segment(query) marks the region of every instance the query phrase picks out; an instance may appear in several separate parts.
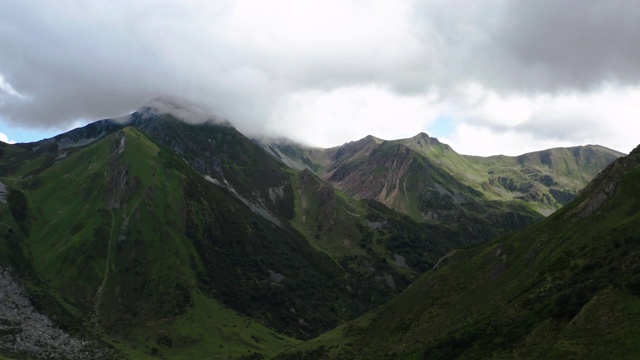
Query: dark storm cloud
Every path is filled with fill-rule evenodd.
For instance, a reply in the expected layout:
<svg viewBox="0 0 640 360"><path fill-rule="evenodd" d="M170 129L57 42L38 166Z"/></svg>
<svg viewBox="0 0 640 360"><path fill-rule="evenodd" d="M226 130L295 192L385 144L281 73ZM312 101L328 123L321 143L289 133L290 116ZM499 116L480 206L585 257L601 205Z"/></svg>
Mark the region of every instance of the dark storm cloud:
<svg viewBox="0 0 640 360"><path fill-rule="evenodd" d="M167 79L161 79L160 74L170 74L146 49L133 41L126 32L115 29L106 30L86 19L71 21L55 18L57 8L44 6L39 9L29 8L25 2L4 6L0 16L0 47L2 51L0 58L0 72L5 78L24 98L15 97L0 109L3 115L22 125L53 125L64 126L80 118L94 118L114 115L113 111L123 111L139 105L148 97L155 94L154 88L162 94L162 85Z"/></svg>
<svg viewBox="0 0 640 360"><path fill-rule="evenodd" d="M418 35L426 47L430 47L441 54L441 61L446 62L446 75L439 79L442 83L466 81L477 82L487 87L506 92L519 91L527 92L588 91L608 82L623 84L636 84L640 78L640 48L637 44L640 31L640 2L621 0L603 1L551 0L517 1L457 2L455 7L448 1L423 2L418 5L415 19Z"/></svg>
<svg viewBox="0 0 640 360"><path fill-rule="evenodd" d="M529 81L543 88L560 89L571 87L586 89L607 81L629 84L637 83L640 78L640 46L638 46L638 34L640 34L640 2L623 0L603 1L560 1L544 0L527 2L515 1L507 3L503 26L497 29L496 37L505 50L519 63L522 69L530 71Z"/></svg>

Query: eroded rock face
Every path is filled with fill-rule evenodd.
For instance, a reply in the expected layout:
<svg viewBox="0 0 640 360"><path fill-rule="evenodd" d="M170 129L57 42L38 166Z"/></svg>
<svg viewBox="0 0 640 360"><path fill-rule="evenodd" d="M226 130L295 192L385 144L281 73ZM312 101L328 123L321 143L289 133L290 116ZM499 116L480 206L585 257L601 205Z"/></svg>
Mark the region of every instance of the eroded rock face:
<svg viewBox="0 0 640 360"><path fill-rule="evenodd" d="M25 355L37 359L94 359L107 358L111 355L95 349L90 342L74 338L59 328L46 316L38 312L29 301L25 290L7 269L0 268L0 353L7 354Z"/></svg>
<svg viewBox="0 0 640 360"><path fill-rule="evenodd" d="M580 204L567 214L567 217L577 213L582 218L586 217L599 210L604 203L617 192L621 176L636 167L640 161L640 152L636 149L628 156L613 163L604 171L593 180L586 188L581 191L581 194L589 194Z"/></svg>
<svg viewBox="0 0 640 360"><path fill-rule="evenodd" d="M5 185L4 184L0 182L0 203L6 203L6 194L7 190Z"/></svg>

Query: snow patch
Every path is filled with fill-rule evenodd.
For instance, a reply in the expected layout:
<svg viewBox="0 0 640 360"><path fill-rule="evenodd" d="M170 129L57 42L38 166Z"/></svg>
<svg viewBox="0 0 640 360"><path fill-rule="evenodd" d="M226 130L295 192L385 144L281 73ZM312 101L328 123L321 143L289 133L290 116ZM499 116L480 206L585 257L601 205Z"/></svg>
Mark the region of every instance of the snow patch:
<svg viewBox="0 0 640 360"><path fill-rule="evenodd" d="M208 175L206 175L204 176L205 180L206 180L220 187L226 187L226 186L216 179L215 179ZM226 180L225 181L226 183Z"/></svg>

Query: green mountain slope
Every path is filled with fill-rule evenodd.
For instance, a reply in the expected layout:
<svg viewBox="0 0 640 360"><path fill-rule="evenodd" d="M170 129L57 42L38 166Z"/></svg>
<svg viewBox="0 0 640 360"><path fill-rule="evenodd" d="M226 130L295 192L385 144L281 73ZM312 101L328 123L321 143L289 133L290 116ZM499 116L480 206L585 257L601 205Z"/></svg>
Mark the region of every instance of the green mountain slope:
<svg viewBox="0 0 640 360"><path fill-rule="evenodd" d="M256 323L256 319L287 332L312 331L336 321L326 303L315 295L307 295L297 282L311 278L331 290L341 282L327 273L338 270L327 257L312 250L301 236L287 232L254 213L228 193L207 181L183 161L160 148L136 129L126 128L35 171L26 178L5 177L2 181L16 193L24 192L21 211L10 211L18 225L6 224L16 233L19 228L24 235L19 249L24 257L17 265L13 256L3 263L29 276L29 264L46 285L34 284L34 292L49 292L66 311L55 318L66 317L80 329L95 329L94 334L137 357L160 352L168 355L189 358L216 355L246 355L248 350L268 354L295 341ZM277 295L285 303L301 304L296 308L300 318L306 317L307 324L300 324L297 317L290 322L280 314L282 303L264 301L260 296ZM295 289L272 283L268 272L271 268L284 272ZM254 318L240 316L213 299L219 299ZM52 316L57 304L44 304L43 311ZM11 238L3 238L3 245L17 247ZM100 336L99 328L104 330L109 336ZM15 205L9 198L8 208Z"/></svg>
<svg viewBox="0 0 640 360"><path fill-rule="evenodd" d="M616 161L595 178L574 201L542 222L486 243L466 247L451 253L400 295L379 309L306 343L280 358L401 358L405 359L498 358L636 358L640 352L639 310L640 306L640 271L637 264L640 234L640 147L626 157Z"/></svg>
<svg viewBox="0 0 640 360"><path fill-rule="evenodd" d="M117 352L133 358L158 355L177 358L237 357L255 352L265 356L273 355L298 341L288 337L310 338L381 304L399 292L458 243L448 240L452 229L417 222L374 201L356 200L338 191L308 171L298 172L279 162L233 128L221 125L188 125L166 114L135 113L127 124L103 120L41 142L12 146L0 162L0 179L8 201L2 203L0 267L14 270L31 298L41 305L34 309L49 317L71 335L92 340L91 350ZM25 329L27 323L11 329Z"/></svg>
<svg viewBox="0 0 640 360"><path fill-rule="evenodd" d="M23 150L16 146L12 144L8 144L3 142L0 142L0 159L7 158L13 156L18 153L22 152Z"/></svg>
<svg viewBox="0 0 640 360"><path fill-rule="evenodd" d="M484 158L476 157L468 157L479 164L489 176L483 179L482 186L494 193L499 193L507 198L520 199L527 201L534 205L536 210L546 215L571 201L584 186L609 164L624 154L599 146L589 145L577 147L550 149L526 154L515 157L496 156Z"/></svg>
<svg viewBox="0 0 640 360"><path fill-rule="evenodd" d="M433 266L440 256L458 245L448 240L448 229L415 222L407 216L397 213L377 202L356 200L337 191L308 171L302 171L294 178L294 187L296 191L296 217L292 223L310 242L314 247L331 255L335 260L347 273L352 282L351 286L360 291L372 291L370 298L387 298L407 286L413 278Z"/></svg>
<svg viewBox="0 0 640 360"><path fill-rule="evenodd" d="M304 236L311 245L330 256L343 272L354 299L349 305L336 311L341 320L350 319L375 306L379 305L407 286L414 277L433 265L438 258L460 243L455 239L449 240L452 231L447 228L428 226L413 221L376 204L355 200L339 192L309 172L298 172L276 160L256 144L231 127L207 124L201 125L190 125L168 116L150 114L144 112L133 114L130 124L140 129L186 160L199 172L243 199L254 211L285 226L291 225Z"/></svg>
<svg viewBox="0 0 640 360"><path fill-rule="evenodd" d="M38 351L54 346L55 340L37 342L32 329L46 328L47 339L72 338L48 357L75 358L123 357L209 358L270 357L303 340L314 337L390 300L452 249L533 223L543 217L531 209L533 197L484 189L511 187L509 181L497 180L491 186L491 177L514 171L518 177L523 173L549 189L564 189L563 179L574 179L573 186L590 177L607 159L584 147L506 160L486 158L474 162L425 135L391 143L371 137L330 150L302 149L293 145L269 147L250 140L227 124L190 124L152 109L143 109L120 121L103 120L37 143L0 146L0 293L18 293L5 309L14 317L0 319L0 353L40 358ZM50 319L39 323L40 314Z"/></svg>
<svg viewBox="0 0 640 360"><path fill-rule="evenodd" d="M484 158L457 154L449 146L422 133L412 138L392 141L385 141L371 136L332 149L311 149L289 144L262 144L270 153L295 168L309 168L348 195L363 199L374 199L419 221L448 226L458 232L457 240L468 243L489 239L510 230L521 228L548 215L568 202L602 169L622 154L605 148L594 146L547 150L515 157L497 156Z"/></svg>

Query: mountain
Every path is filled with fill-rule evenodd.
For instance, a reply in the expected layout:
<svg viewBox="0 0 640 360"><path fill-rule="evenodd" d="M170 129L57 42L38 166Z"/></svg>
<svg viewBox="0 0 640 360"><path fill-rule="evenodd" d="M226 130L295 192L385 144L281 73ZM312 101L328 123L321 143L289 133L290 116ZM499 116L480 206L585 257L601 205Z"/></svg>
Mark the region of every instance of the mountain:
<svg viewBox="0 0 640 360"><path fill-rule="evenodd" d="M270 153L295 168L308 168L340 190L351 196L362 199L374 199L419 221L446 226L456 230L458 242L471 243L486 240L511 230L520 228L540 220L571 200L596 174L622 154L600 146L591 146L551 149L514 157L503 156L481 157L460 155L448 146L422 132L413 138L391 141L382 140L371 136L330 149L307 148L290 143L268 143L262 144Z"/></svg>
<svg viewBox="0 0 640 360"><path fill-rule="evenodd" d="M543 215L533 210L538 203L531 189L510 192L499 190L512 184L507 180L490 181L513 171L527 173L534 186L547 186L544 191L572 191L607 161L607 149L591 148L549 150L551 154L518 158L474 158L456 154L449 147L423 134L411 139L390 142L371 137L333 149L306 149L293 144L268 145L249 139L226 123L191 123L152 108L144 108L122 119L100 121L32 144L0 145L0 297L0 354L16 357L47 358L268 358L383 305L407 288L424 272L444 262L438 260L465 244L478 242L541 220Z"/></svg>
<svg viewBox="0 0 640 360"><path fill-rule="evenodd" d="M15 314L0 321L0 352L20 356L70 358L126 356L136 358L159 356L195 358L274 355L302 339L313 337L386 302L459 243L449 240L450 228L417 222L374 201L357 200L341 193L309 171L292 170L233 128L223 124L188 124L170 115L145 108L120 121L103 120L33 144L3 145L0 166L1 199L0 204L0 290L21 295L4 304L0 311ZM51 341L42 343L30 331L35 328L46 334ZM58 336L70 339L66 345L54 345Z"/></svg>
<svg viewBox="0 0 640 360"><path fill-rule="evenodd" d="M255 320L282 311L280 303L265 301L259 297L278 296L285 302L298 303L297 312L308 319L308 329L320 326L313 318L331 321L332 315L325 305L315 304L317 297L304 294L304 302L300 297L304 286L282 295L282 287L272 285L267 269L283 272L293 283L310 278L329 289L347 286L331 271L340 272L327 257L312 250L301 236L291 233L256 214L227 191L211 183L181 159L160 147L135 128L126 127L75 151L35 152L23 151L25 158L15 159L16 174L2 180L10 190L8 206L12 215L16 225L9 223L8 242L15 238L14 252L22 255L21 267L11 266L19 277L31 274L35 281L30 292L49 294L36 309L56 319L64 318L73 325L65 328L73 334L93 333L95 337L137 357L143 353L182 356L214 352L222 344L226 354L246 354L247 349L270 352L289 345L293 340L224 307L219 301L234 302ZM274 316L272 321L262 321L276 328L288 328L290 332L303 331L303 323L290 326L285 316ZM19 325L14 318L15 331L24 332L28 324ZM6 266L19 257L11 256L2 263ZM226 326L239 326L243 329L230 331ZM103 329L109 336L104 338L97 329Z"/></svg>
<svg viewBox="0 0 640 360"><path fill-rule="evenodd" d="M572 202L541 222L520 231L514 232L485 243L468 246L451 252L398 296L383 306L318 338L298 346L278 358L348 359L387 358L417 359L490 358L580 358L589 359L612 358L636 358L640 351L639 335L640 271L637 260L640 253L640 146L628 156L615 161L593 180Z"/></svg>

